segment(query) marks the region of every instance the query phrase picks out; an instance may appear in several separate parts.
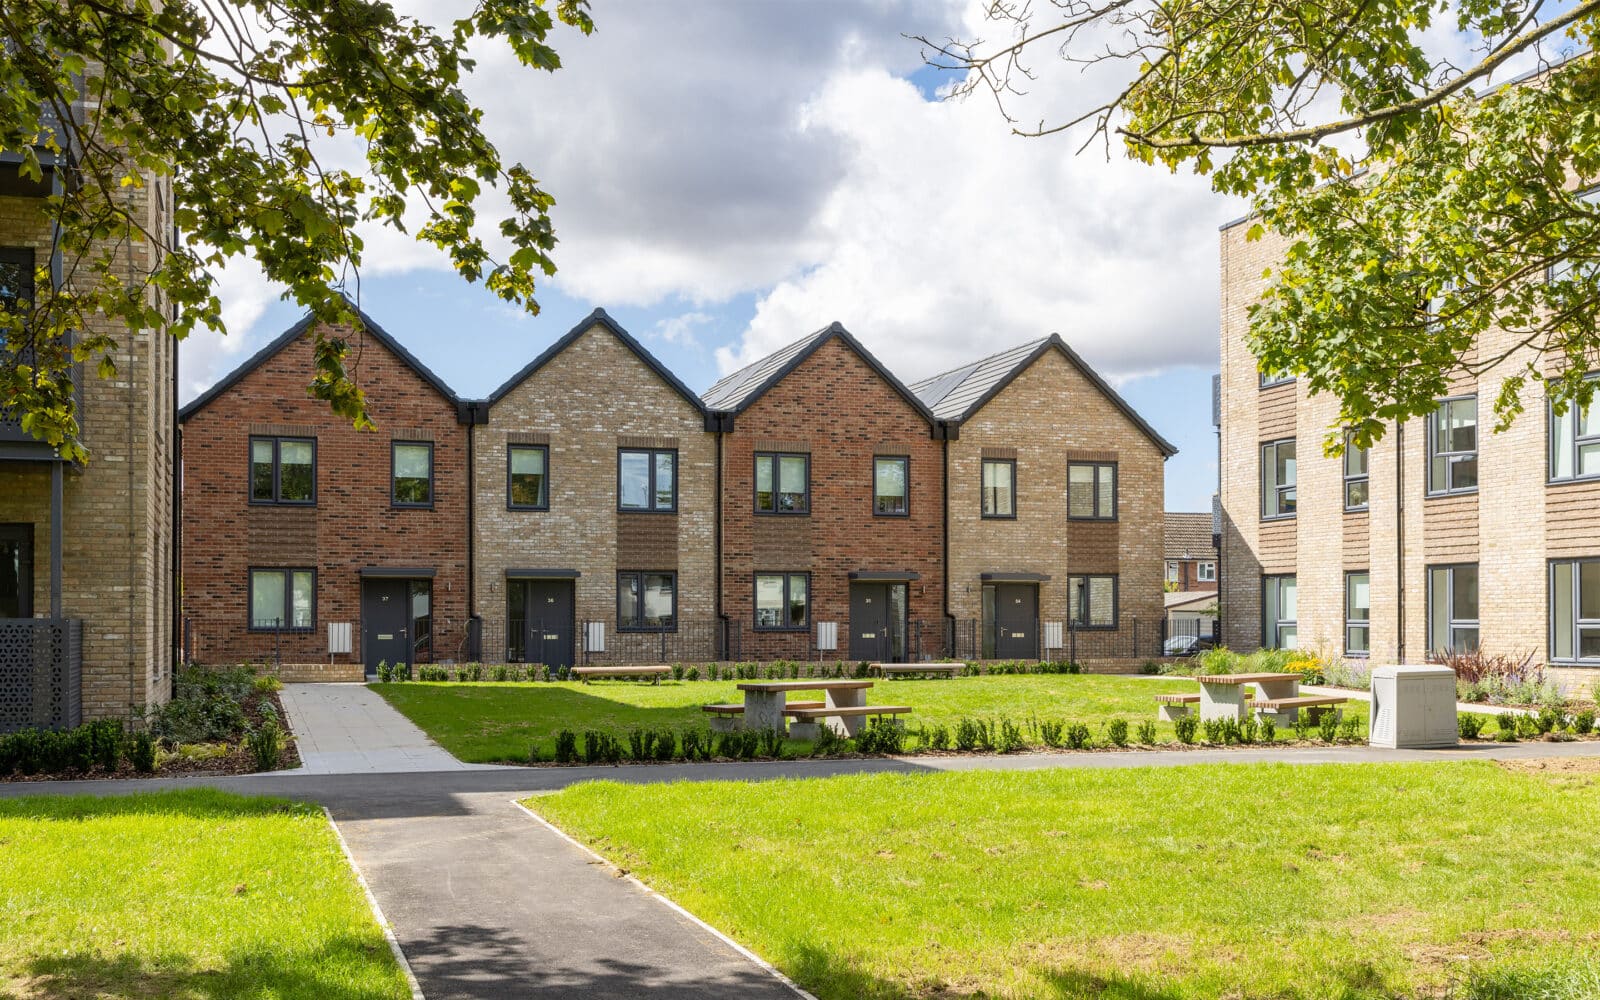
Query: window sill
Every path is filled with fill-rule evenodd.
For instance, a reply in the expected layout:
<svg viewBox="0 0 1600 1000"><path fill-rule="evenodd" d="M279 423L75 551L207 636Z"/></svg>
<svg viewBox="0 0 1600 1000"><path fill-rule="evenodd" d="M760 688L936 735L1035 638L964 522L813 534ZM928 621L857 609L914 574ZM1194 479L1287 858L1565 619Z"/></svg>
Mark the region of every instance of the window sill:
<svg viewBox="0 0 1600 1000"><path fill-rule="evenodd" d="M1364 506L1346 507L1342 510L1346 514L1365 514L1370 513L1370 505L1362 505Z"/></svg>
<svg viewBox="0 0 1600 1000"><path fill-rule="evenodd" d="M662 627L631 627L618 625L615 631L620 634L672 634L678 631L676 626Z"/></svg>
<svg viewBox="0 0 1600 1000"><path fill-rule="evenodd" d="M1069 624L1068 629L1069 632L1103 632L1118 631L1118 625L1097 625Z"/></svg>
<svg viewBox="0 0 1600 1000"><path fill-rule="evenodd" d="M280 628L249 626L246 632L260 634L278 634L285 633L314 634L316 630L316 625L300 627L286 627Z"/></svg>
<svg viewBox="0 0 1600 1000"><path fill-rule="evenodd" d="M1571 659L1550 659L1550 666L1569 668L1586 668L1591 669L1600 668L1600 659L1587 659L1583 660Z"/></svg>
<svg viewBox="0 0 1600 1000"><path fill-rule="evenodd" d="M766 511L756 510L752 513L759 517L808 517L810 513L809 509L802 511Z"/></svg>
<svg viewBox="0 0 1600 1000"><path fill-rule="evenodd" d="M910 516L909 511L894 513L882 513L874 511L872 516L879 518L900 519L906 519Z"/></svg>
<svg viewBox="0 0 1600 1000"><path fill-rule="evenodd" d="M809 624L802 626L752 626L753 631L763 633L809 633L810 629Z"/></svg>
<svg viewBox="0 0 1600 1000"><path fill-rule="evenodd" d="M435 504L431 503L424 504L416 503L403 503L391 502L391 510L431 510L435 509Z"/></svg>
<svg viewBox="0 0 1600 1000"><path fill-rule="evenodd" d="M1262 516L1259 520L1263 523L1271 523L1288 521L1292 521L1296 519L1296 513L1268 516Z"/></svg>
<svg viewBox="0 0 1600 1000"><path fill-rule="evenodd" d="M1587 476L1578 476L1556 479L1547 479L1546 485L1550 487L1560 487L1600 483L1600 475L1589 475ZM1600 661L1594 661L1599 665Z"/></svg>
<svg viewBox="0 0 1600 1000"><path fill-rule="evenodd" d="M508 511L529 512L548 512L550 509L549 505L539 506L508 504L506 508Z"/></svg>
<svg viewBox="0 0 1600 1000"><path fill-rule="evenodd" d="M675 508L638 508L617 506L616 511L622 514L675 514L679 511Z"/></svg>
<svg viewBox="0 0 1600 1000"><path fill-rule="evenodd" d="M1067 520L1071 522L1100 523L1114 523L1118 521L1118 516L1107 517L1075 516L1069 514Z"/></svg>
<svg viewBox="0 0 1600 1000"><path fill-rule="evenodd" d="M1478 494L1479 490L1476 486L1472 488L1444 491L1431 491L1424 494L1424 500L1441 499L1454 497L1471 496Z"/></svg>
<svg viewBox="0 0 1600 1000"><path fill-rule="evenodd" d="M1017 515L1014 513L1010 514L980 514L980 520L1001 521L1013 521L1017 520Z"/></svg>
<svg viewBox="0 0 1600 1000"><path fill-rule="evenodd" d="M315 500L307 501L273 501L252 499L248 501L248 506L259 507L267 507L298 508L305 509L314 508L318 505Z"/></svg>

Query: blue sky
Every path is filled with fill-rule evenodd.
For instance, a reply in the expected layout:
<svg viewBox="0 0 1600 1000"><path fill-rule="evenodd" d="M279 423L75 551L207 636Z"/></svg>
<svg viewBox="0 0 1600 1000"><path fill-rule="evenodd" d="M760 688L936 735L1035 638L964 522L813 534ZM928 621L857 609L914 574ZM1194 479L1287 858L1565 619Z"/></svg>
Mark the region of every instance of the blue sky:
<svg viewBox="0 0 1600 1000"><path fill-rule="evenodd" d="M902 34L992 35L966 3L749 3L707 0L688 6L621 2L599 9L594 37L557 36L566 67L554 75L530 75L500 54L485 51L470 90L485 108L487 127L505 154L528 164L556 197L557 275L538 291L542 314L531 318L449 273L432 251L393 233L371 232L357 295L363 308L463 395L484 395L597 306L602 306L697 391L731 369L836 319L908 382L1018 342L1058 331L1181 451L1167 466L1168 509L1208 511L1217 473L1209 394L1217 349L1217 227L1240 212L1200 181L1077 150L1077 143L1013 138L991 104L937 100L941 81ZM221 282L231 336L197 335L183 346L182 395L189 399L299 317L250 267L231 267ZM1093 96L1046 72L1038 84L1041 114L1057 113ZM409 3L424 18L449 10L446 0Z"/></svg>

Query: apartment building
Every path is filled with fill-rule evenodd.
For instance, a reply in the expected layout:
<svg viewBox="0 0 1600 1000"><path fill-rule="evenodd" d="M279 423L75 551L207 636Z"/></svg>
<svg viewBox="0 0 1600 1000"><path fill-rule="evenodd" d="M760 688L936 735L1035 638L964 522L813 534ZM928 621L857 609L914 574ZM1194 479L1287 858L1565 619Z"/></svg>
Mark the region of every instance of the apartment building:
<svg viewBox="0 0 1600 1000"><path fill-rule="evenodd" d="M81 439L92 458L84 465L66 462L55 449L24 431L15 413L0 411L0 732L35 726L72 727L87 719L120 716L168 700L176 656L176 345L163 327L135 335L102 319L92 321L93 331L115 338L116 378L96 378L91 367L75 373ZM63 137L64 152L34 148L43 176L36 180L23 172L21 151L0 151L0 293L11 312L51 291L70 290L76 262L63 256L44 211L45 200L72 182L78 154ZM170 229L173 208L171 183L143 170L143 184L124 188L128 208L150 232ZM141 273L155 266L157 250L145 242L125 246L130 268ZM148 305L165 316L171 309L158 289L143 290Z"/></svg>
<svg viewBox="0 0 1600 1000"><path fill-rule="evenodd" d="M919 381L910 388L946 426L948 605L957 655L1014 658L1070 655L1128 656L1155 655L1164 611L1161 586L1165 459L1177 452L1056 334Z"/></svg>
<svg viewBox="0 0 1600 1000"><path fill-rule="evenodd" d="M740 630L744 658L843 656L858 660L896 660L939 651L944 635L944 426L923 403L837 322L723 378L701 396L720 438L720 614Z"/></svg>
<svg viewBox="0 0 1600 1000"><path fill-rule="evenodd" d="M1521 657L1529 654L1559 667L1600 666L1600 408L1555 415L1538 384L1526 389L1524 414L1505 432L1492 431L1492 405L1506 377L1536 358L1495 331L1478 344L1479 353L1509 351L1506 361L1481 378L1458 377L1430 416L1395 426L1369 450L1350 449L1340 458L1325 456L1322 441L1338 415L1333 399L1311 397L1298 382L1261 371L1245 344L1248 306L1264 291L1263 270L1280 257L1284 247L1270 236L1248 243L1241 223L1221 233L1221 372L1216 409L1220 418L1222 536L1220 568L1225 642L1235 648L1296 647L1382 662L1419 662L1434 651L1474 648Z"/></svg>
<svg viewBox="0 0 1600 1000"><path fill-rule="evenodd" d="M375 672L378 665L467 659L470 649L467 555L469 531L468 423L474 411L460 404L450 388L364 312L361 330L326 330L349 344L351 366L359 371L374 429L358 429L304 390L314 371L311 315L303 318L181 410L183 458L182 580L189 657L201 662L269 661L298 667L289 675L351 678Z"/></svg>
<svg viewBox="0 0 1600 1000"><path fill-rule="evenodd" d="M716 619L717 567L715 558L717 447L699 398L602 310L597 310L496 390L482 406L487 421L472 428L475 501L473 523L475 608L483 627L482 656L498 661L539 663L558 668L573 664L579 652L641 662L717 659L722 634Z"/></svg>

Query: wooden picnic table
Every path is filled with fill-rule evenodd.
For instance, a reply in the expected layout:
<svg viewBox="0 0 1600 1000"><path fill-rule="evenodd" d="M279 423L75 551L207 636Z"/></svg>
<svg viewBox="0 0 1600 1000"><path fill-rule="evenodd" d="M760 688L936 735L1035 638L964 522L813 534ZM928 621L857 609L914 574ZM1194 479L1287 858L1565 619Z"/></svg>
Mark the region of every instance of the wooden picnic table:
<svg viewBox="0 0 1600 1000"><path fill-rule="evenodd" d="M787 725L786 696L791 691L823 691L825 699L824 708L860 708L866 705L866 690L873 686L873 682L865 680L798 680L790 681L741 682L735 686L744 693L743 723L746 728L766 728L784 731ZM838 732L851 734L862 725L858 716L829 716L823 721Z"/></svg>
<svg viewBox="0 0 1600 1000"><path fill-rule="evenodd" d="M1297 673L1268 673L1264 672L1217 675L1202 675L1194 677L1200 686L1200 717L1202 721L1229 718L1243 721L1246 709L1243 689L1247 684L1256 688L1256 697L1262 700L1292 698L1297 695L1301 675Z"/></svg>

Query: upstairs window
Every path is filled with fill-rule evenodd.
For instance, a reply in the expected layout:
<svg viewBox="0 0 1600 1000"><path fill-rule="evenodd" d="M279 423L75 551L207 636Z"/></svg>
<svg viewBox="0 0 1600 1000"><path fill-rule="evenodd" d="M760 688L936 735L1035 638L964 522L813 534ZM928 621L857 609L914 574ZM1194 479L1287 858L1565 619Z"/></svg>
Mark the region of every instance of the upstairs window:
<svg viewBox="0 0 1600 1000"><path fill-rule="evenodd" d="M755 453L755 512L785 515L803 515L809 513L809 456L801 454Z"/></svg>
<svg viewBox="0 0 1600 1000"><path fill-rule="evenodd" d="M429 442L412 442L394 441L392 445L392 504L397 507L426 508L433 506L434 495L432 473L433 444Z"/></svg>
<svg viewBox="0 0 1600 1000"><path fill-rule="evenodd" d="M874 498L873 513L878 516L909 516L909 458L902 456L889 457L878 457L874 459Z"/></svg>
<svg viewBox="0 0 1600 1000"><path fill-rule="evenodd" d="M1428 574L1427 609L1428 615L1428 650L1435 653L1460 653L1476 650L1479 640L1479 577L1477 564L1429 567Z"/></svg>
<svg viewBox="0 0 1600 1000"><path fill-rule="evenodd" d="M1176 584L1180 582L1181 576L1180 562L1169 560L1165 564L1165 578L1167 583L1172 584Z"/></svg>
<svg viewBox="0 0 1600 1000"><path fill-rule="evenodd" d="M1292 372L1280 372L1274 373L1262 371L1259 377L1260 387L1264 389L1293 382L1296 378Z"/></svg>
<svg viewBox="0 0 1600 1000"><path fill-rule="evenodd" d="M513 445L508 446L508 507L512 509L531 510L549 510L548 480L549 452L546 445Z"/></svg>
<svg viewBox="0 0 1600 1000"><path fill-rule="evenodd" d="M1068 518L1076 520L1116 520L1116 463L1068 463Z"/></svg>
<svg viewBox="0 0 1600 1000"><path fill-rule="evenodd" d="M677 454L676 450L646 449L621 449L619 453L618 476L619 509L626 511L672 512L676 507L676 474Z"/></svg>
<svg viewBox="0 0 1600 1000"><path fill-rule="evenodd" d="M1262 502L1262 519L1288 518L1295 515L1297 504L1296 481L1296 444L1294 438L1264 443L1261 449Z"/></svg>
<svg viewBox="0 0 1600 1000"><path fill-rule="evenodd" d="M1343 459L1344 507L1345 511L1360 511L1367 510L1369 506L1369 449L1356 447L1347 434Z"/></svg>
<svg viewBox="0 0 1600 1000"><path fill-rule="evenodd" d="M1600 478L1600 393L1585 407L1579 407L1575 402L1569 403L1566 412L1557 414L1553 405L1549 408L1550 432L1549 478L1553 481L1567 481Z"/></svg>
<svg viewBox="0 0 1600 1000"><path fill-rule="evenodd" d="M1202 561L1198 563L1197 576L1198 581L1203 582L1215 582L1217 578L1216 573L1216 563L1213 561Z"/></svg>
<svg viewBox="0 0 1600 1000"><path fill-rule="evenodd" d="M250 503L260 504L309 505L315 502L315 471L316 441L310 438L251 437L249 442L250 452Z"/></svg>
<svg viewBox="0 0 1600 1000"><path fill-rule="evenodd" d="M1473 395L1440 401L1438 408L1429 418L1429 455L1428 494L1433 495L1474 492L1478 484L1477 428L1477 397Z"/></svg>
<svg viewBox="0 0 1600 1000"><path fill-rule="evenodd" d="M0 247L0 309L15 314L23 304L31 306L35 293L35 257L33 249L25 247Z"/></svg>
<svg viewBox="0 0 1600 1000"><path fill-rule="evenodd" d="M1010 459L985 459L982 463L982 481L981 485L982 499L981 513L983 518L1016 518L1015 489L1016 463Z"/></svg>

